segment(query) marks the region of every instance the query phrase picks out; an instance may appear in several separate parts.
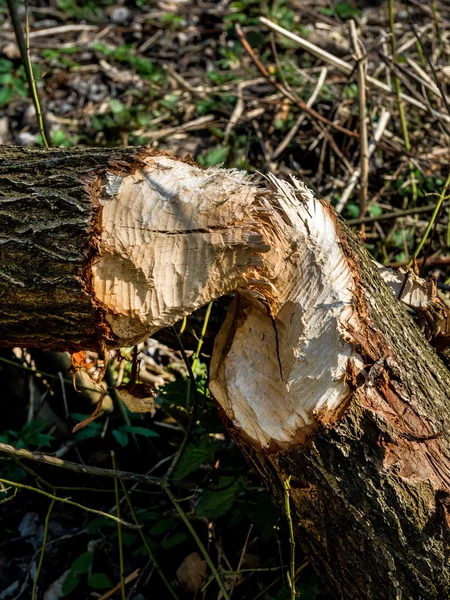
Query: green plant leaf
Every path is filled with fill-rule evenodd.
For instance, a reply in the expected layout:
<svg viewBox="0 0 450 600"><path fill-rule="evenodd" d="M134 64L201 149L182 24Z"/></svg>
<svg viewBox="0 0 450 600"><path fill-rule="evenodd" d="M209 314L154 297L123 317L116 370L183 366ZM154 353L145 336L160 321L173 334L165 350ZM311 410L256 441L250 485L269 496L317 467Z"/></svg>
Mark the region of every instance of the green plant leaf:
<svg viewBox="0 0 450 600"><path fill-rule="evenodd" d="M116 429L112 431L114 437L119 444L123 447L124 447L128 444L129 438L128 439L128 434L119 430L120 429Z"/></svg>
<svg viewBox="0 0 450 600"><path fill-rule="evenodd" d="M71 569L73 572L80 573L87 573L92 565L93 557L93 552L85 552L78 556L72 564Z"/></svg>
<svg viewBox="0 0 450 600"><path fill-rule="evenodd" d="M113 584L107 575L103 573L94 573L89 576L88 581L89 586L95 589L101 589L112 588Z"/></svg>
<svg viewBox="0 0 450 600"><path fill-rule="evenodd" d="M30 421L23 426L21 430L22 435L23 434L28 433L39 433L46 429L49 426L47 422L39 421Z"/></svg>
<svg viewBox="0 0 450 600"><path fill-rule="evenodd" d="M79 441L90 439L100 436L102 432L103 426L99 423L91 423L81 429L75 433L75 438Z"/></svg>
<svg viewBox="0 0 450 600"><path fill-rule="evenodd" d="M270 596L270 600L290 600L291 598L291 590L287 587L282 587L275 596Z"/></svg>
<svg viewBox="0 0 450 600"><path fill-rule="evenodd" d="M137 539L137 535L135 532L124 529L122 532L122 536L123 544L126 546L130 546L135 543Z"/></svg>
<svg viewBox="0 0 450 600"><path fill-rule="evenodd" d="M46 446L50 446L50 442L55 439L53 435L47 434L35 433L31 433L24 436L23 440L27 446L29 445Z"/></svg>
<svg viewBox="0 0 450 600"><path fill-rule="evenodd" d="M227 160L229 153L230 149L228 146L222 147L221 145L206 152L203 156L199 157L199 161L202 166L209 167L215 166L219 164L223 163Z"/></svg>
<svg viewBox="0 0 450 600"><path fill-rule="evenodd" d="M13 63L10 59L0 58L0 73L11 72L13 71L14 67Z"/></svg>
<svg viewBox="0 0 450 600"><path fill-rule="evenodd" d="M119 114L127 110L126 106L123 103L116 99L110 99L109 103L110 105L111 111L115 114Z"/></svg>
<svg viewBox="0 0 450 600"><path fill-rule="evenodd" d="M382 208L380 207L376 204L375 204L371 206L369 211L371 216L376 217L380 216L383 212Z"/></svg>
<svg viewBox="0 0 450 600"><path fill-rule="evenodd" d="M203 491L198 501L195 511L198 515L210 518L222 516L231 509L235 499L242 489L243 481L243 477L236 478L233 476L221 476L218 485Z"/></svg>
<svg viewBox="0 0 450 600"><path fill-rule="evenodd" d="M174 476L174 480L181 480L194 471L204 463L212 459L213 456L220 446L218 442L213 440L208 436L203 436L197 446L192 444L189 445L183 455L175 471Z"/></svg>
<svg viewBox="0 0 450 600"><path fill-rule="evenodd" d="M169 549L176 546L183 542L187 539L187 534L181 532L175 534L167 539L162 541L161 543L161 547L165 549Z"/></svg>
<svg viewBox="0 0 450 600"><path fill-rule="evenodd" d="M62 586L62 590L63 596L66 596L72 592L79 585L80 581L73 571L71 569L67 574L64 581Z"/></svg>
<svg viewBox="0 0 450 600"><path fill-rule="evenodd" d="M353 203L348 203L346 209L350 216L350 218L358 218L360 214L360 211L359 206Z"/></svg>
<svg viewBox="0 0 450 600"><path fill-rule="evenodd" d="M141 435L145 437L160 437L160 434L155 431L151 429L139 426L129 425L127 424L117 428L121 431L127 433L133 433L137 435Z"/></svg>
<svg viewBox="0 0 450 600"><path fill-rule="evenodd" d="M103 527L111 529L116 529L117 525L114 521L108 518L104 517L96 517L86 525L86 529L90 531L98 531Z"/></svg>
<svg viewBox="0 0 450 600"><path fill-rule="evenodd" d="M348 19L361 16L361 12L357 9L350 3L346 1L336 3L335 8L336 12L341 19Z"/></svg>
<svg viewBox="0 0 450 600"><path fill-rule="evenodd" d="M169 519L162 519L159 521L151 528L150 533L155 536L162 535L164 534L172 528L174 524L174 520L171 518L167 518Z"/></svg>
<svg viewBox="0 0 450 600"><path fill-rule="evenodd" d="M316 581L308 582L300 582L297 589L298 595L302 600L317 600L321 596L322 592L320 584Z"/></svg>

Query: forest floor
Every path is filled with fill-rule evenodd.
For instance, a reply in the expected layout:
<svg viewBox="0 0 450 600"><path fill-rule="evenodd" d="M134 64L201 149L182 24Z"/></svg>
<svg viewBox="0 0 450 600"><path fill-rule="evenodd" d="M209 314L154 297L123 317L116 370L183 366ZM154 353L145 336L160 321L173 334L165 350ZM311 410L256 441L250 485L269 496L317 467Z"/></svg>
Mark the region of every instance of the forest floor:
<svg viewBox="0 0 450 600"><path fill-rule="evenodd" d="M413 0L392 6L360 0L196 1L30 0L28 7L30 57L54 147L147 145L182 156L191 155L204 167L219 165L250 171L256 182L270 171L282 178L296 176L331 203L360 235L375 260L396 267L408 265L414 257L423 276L434 277L442 291L450 289L449 159L450 155L450 5L443 0ZM187 431L194 387L201 400L198 419L172 477L179 501L174 504L160 487L126 482L127 494L117 480L72 473L1 454L0 599L119 598L121 564L126 577L126 598L220 598L219 577L230 599L291 599L287 576L292 551L286 522L222 427L207 388L207 360L230 299L223 299L176 326L185 354L194 366L195 381L189 378L179 342L173 331L164 331L140 346L134 363L140 379L156 387L154 416L126 412L113 386L132 379L134 348L125 348L110 358L103 415L74 433L72 428L91 414L101 394L95 378L104 363L97 355L88 355L90 375L78 373L75 390L68 355L15 349L0 351L0 380L2 384L2 443L54 455L81 464L164 477ZM0 0L0 144L44 145L5 1ZM296 548L297 590L302 600L330 599L300 548ZM142 528L119 527L112 517L118 514L129 524L138 521ZM195 539L196 533L217 572L213 573ZM276 34L262 16L285 30ZM19 15L25 29L26 10L19 4ZM78 507L51 498L70 498Z"/></svg>

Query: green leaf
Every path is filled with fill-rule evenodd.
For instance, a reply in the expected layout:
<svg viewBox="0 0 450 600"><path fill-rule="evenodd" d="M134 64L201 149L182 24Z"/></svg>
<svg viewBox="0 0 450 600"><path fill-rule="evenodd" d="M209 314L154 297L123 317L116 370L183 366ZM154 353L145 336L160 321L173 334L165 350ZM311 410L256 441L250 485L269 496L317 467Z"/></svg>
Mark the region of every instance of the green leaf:
<svg viewBox="0 0 450 600"><path fill-rule="evenodd" d="M348 19L361 16L361 12L357 9L351 4L348 2L344 1L336 4L335 8L338 15L341 19Z"/></svg>
<svg viewBox="0 0 450 600"><path fill-rule="evenodd" d="M137 535L135 532L127 530L123 530L125 531L122 531L122 536L123 544L126 546L130 546L135 543L137 539Z"/></svg>
<svg viewBox="0 0 450 600"><path fill-rule="evenodd" d="M27 445L49 446L51 441L55 439L53 435L47 434L35 433L31 433L25 435L23 439Z"/></svg>
<svg viewBox="0 0 450 600"><path fill-rule="evenodd" d="M231 509L235 499L242 489L243 481L243 477L236 478L233 476L221 476L218 485L203 491L197 504L195 511L198 515L210 518L222 516Z"/></svg>
<svg viewBox="0 0 450 600"><path fill-rule="evenodd" d="M67 574L64 581L62 586L62 590L63 596L66 596L76 589L76 588L80 582L80 581L72 570L70 570Z"/></svg>
<svg viewBox="0 0 450 600"><path fill-rule="evenodd" d="M223 147L219 146L212 149L205 153L203 156L199 157L199 161L203 166L207 167L211 167L225 162L228 157L230 150L228 146Z"/></svg>
<svg viewBox="0 0 450 600"><path fill-rule="evenodd" d="M35 433L35 432L39 433L46 429L48 427L48 423L47 422L39 421L30 421L23 426L21 430L22 433L31 433L31 432Z"/></svg>
<svg viewBox="0 0 450 600"><path fill-rule="evenodd" d="M122 432L128 433L132 433L146 437L160 437L160 434L153 430L143 427L131 425L126 424L118 428Z"/></svg>
<svg viewBox="0 0 450 600"><path fill-rule="evenodd" d="M318 13L326 16L333 16L334 14L333 9L328 7L323 7L325 8L320 8L318 11Z"/></svg>
<svg viewBox="0 0 450 600"><path fill-rule="evenodd" d="M88 439L100 436L103 428L101 424L97 423L91 423L81 429L75 433L75 437L78 441L82 441Z"/></svg>
<svg viewBox="0 0 450 600"><path fill-rule="evenodd" d="M162 535L169 531L173 526L175 521L171 518L167 519L162 519L159 521L151 528L150 533L155 536Z"/></svg>
<svg viewBox="0 0 450 600"><path fill-rule="evenodd" d="M161 542L161 547L165 549L169 549L176 546L183 542L187 539L187 534L183 533L179 532L181 533L176 533L176 534Z"/></svg>
<svg viewBox="0 0 450 600"><path fill-rule="evenodd" d="M138 520L140 523L144 523L150 521L155 521L160 519L161 517L161 513L159 512L148 511L144 509L140 510L136 510L136 515L137 513Z"/></svg>
<svg viewBox="0 0 450 600"><path fill-rule="evenodd" d="M371 206L369 211L371 216L376 217L380 216L383 212L382 208L380 207L376 204L375 204Z"/></svg>
<svg viewBox="0 0 450 600"><path fill-rule="evenodd" d="M63 130L57 130L53 133L52 138L52 145L57 147L61 146L65 147L69 147L71 144L71 140L66 134Z"/></svg>
<svg viewBox="0 0 450 600"><path fill-rule="evenodd" d="M95 589L101 589L112 588L113 584L107 575L102 573L94 573L89 576L88 581L89 586Z"/></svg>
<svg viewBox="0 0 450 600"><path fill-rule="evenodd" d="M291 594L291 590L287 587L282 587L275 596L271 596L269 600L290 600L292 596Z"/></svg>
<svg viewBox="0 0 450 600"><path fill-rule="evenodd" d="M117 527L116 523L112 520L108 518L104 517L97 517L87 524L86 529L89 531L98 531L103 527L111 529L116 529Z"/></svg>
<svg viewBox="0 0 450 600"><path fill-rule="evenodd" d="M11 72L13 71L14 66L12 61L8 59L2 58L0 58L0 73Z"/></svg>
<svg viewBox="0 0 450 600"><path fill-rule="evenodd" d="M217 441L213 440L208 436L202 438L197 446L192 444L188 446L181 459L175 471L174 476L174 480L181 480L194 471L204 463L212 459L220 445Z"/></svg>
<svg viewBox="0 0 450 600"><path fill-rule="evenodd" d="M111 111L115 114L119 114L127 110L126 106L123 103L116 99L110 99L109 103L110 105Z"/></svg>
<svg viewBox="0 0 450 600"><path fill-rule="evenodd" d="M346 208L350 216L350 218L358 218L360 214L360 211L359 206L353 203L349 203Z"/></svg>
<svg viewBox="0 0 450 600"><path fill-rule="evenodd" d="M308 582L304 581L299 583L298 589L298 593L299 597L303 600L316 600L322 596L322 590L320 584L316 581Z"/></svg>
<svg viewBox="0 0 450 600"><path fill-rule="evenodd" d="M148 551L145 545L141 544L132 554L132 556L141 556L148 557ZM147 544L152 552L156 552L158 550L159 546L155 541L150 539L151 538L146 537L146 540Z"/></svg>
<svg viewBox="0 0 450 600"><path fill-rule="evenodd" d="M0 74L0 84L3 85L11 84L14 80L12 73L2 73L4 74Z"/></svg>
<svg viewBox="0 0 450 600"><path fill-rule="evenodd" d="M8 103L14 95L14 90L11 88L6 86L1 88L0 89L0 106L5 106L5 104L9 104Z"/></svg>
<svg viewBox="0 0 450 600"><path fill-rule="evenodd" d="M112 433L118 443L123 447L125 447L128 443L129 439L127 433L125 433L119 430L120 429L114 429Z"/></svg>
<svg viewBox="0 0 450 600"><path fill-rule="evenodd" d="M92 565L93 557L93 552L85 552L78 556L72 564L71 571L78 573L87 573Z"/></svg>

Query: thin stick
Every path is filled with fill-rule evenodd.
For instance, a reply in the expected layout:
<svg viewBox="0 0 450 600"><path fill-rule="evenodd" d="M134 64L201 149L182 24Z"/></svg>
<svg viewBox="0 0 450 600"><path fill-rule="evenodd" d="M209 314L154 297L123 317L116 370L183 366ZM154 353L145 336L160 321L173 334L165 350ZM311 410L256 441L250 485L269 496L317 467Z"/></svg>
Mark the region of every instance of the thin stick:
<svg viewBox="0 0 450 600"><path fill-rule="evenodd" d="M435 206L435 208L423 236L412 257L408 263L408 268L412 267L413 261L417 258L423 247L432 229L437 216L441 209L443 203L446 198L446 193L448 188L450 184L450 171L449 173L441 193Z"/></svg>
<svg viewBox="0 0 450 600"><path fill-rule="evenodd" d="M237 24L235 27L238 37L244 48L258 69L274 87L312 117L340 132L352 137L358 138L359 134L349 130L331 121L310 107L302 100L287 90L273 78L263 64L262 64L247 40L241 27Z"/></svg>
<svg viewBox="0 0 450 600"><path fill-rule="evenodd" d="M450 116L450 104L441 81L437 74L435 67L429 56L427 52L423 52L421 40L414 24L410 16L409 24L412 30L417 41L419 47L433 74L434 78L434 82L439 91L447 111ZM434 13L434 19L436 16Z"/></svg>
<svg viewBox="0 0 450 600"><path fill-rule="evenodd" d="M198 547L209 567L220 589L225 600L230 600L229 596L221 577L205 547L199 537L197 533L187 517L187 516L183 510L167 484L165 484L164 488L168 496L182 520L188 529L191 535L197 544Z"/></svg>
<svg viewBox="0 0 450 600"><path fill-rule="evenodd" d="M295 42L302 48L317 57L332 65L342 72L350 75L354 70L354 66L329 53L308 41L283 28L264 17L260 17L259 21L268 27ZM439 120L443 120L450 124L450 116L430 108L421 102L401 92L400 96L403 101L425 112L431 112L432 116ZM394 94L393 90L386 84L370 76L366 76L366 85L375 87L391 95Z"/></svg>
<svg viewBox="0 0 450 600"><path fill-rule="evenodd" d="M43 562L47 543L50 516L56 500L56 497L53 497L51 501L46 515L44 527L43 540L39 561L33 583L32 594L32 600L35 600L37 592L37 585Z"/></svg>
<svg viewBox="0 0 450 600"><path fill-rule="evenodd" d="M411 152L411 147L407 123L401 91L400 80L394 69L392 75L392 76L397 99L397 103L401 128L403 138L406 152ZM394 65L397 57L396 50L395 25L394 18L394 11L393 0L388 0L389 24L391 36L392 58ZM411 179L412 197L413 202L415 205L417 198L417 190L414 175L414 164L410 161L408 165Z"/></svg>
<svg viewBox="0 0 450 600"><path fill-rule="evenodd" d="M297 132L301 124L306 117L304 111L298 118L294 125L272 154L271 159L273 160L277 158L282 153L292 140ZM315 102L320 91L326 79L327 74L328 70L327 67L323 67L321 71L315 87L311 95L306 104L310 109Z"/></svg>
<svg viewBox="0 0 450 600"><path fill-rule="evenodd" d="M202 329L198 341L197 348L194 354L192 362L192 370L195 377L195 370L201 351L204 341L211 312L213 304L213 300L208 304L202 326Z"/></svg>
<svg viewBox="0 0 450 600"><path fill-rule="evenodd" d="M25 40L17 10L17 0L6 0L17 43L23 64L30 93L35 109L41 136L45 147L49 147L49 142L51 139L50 133L43 113L37 88L32 69L29 43L28 24L28 6L26 6L26 18L27 40Z"/></svg>
<svg viewBox="0 0 450 600"><path fill-rule="evenodd" d="M126 600L125 577L125 572L123 552L123 542L122 529L120 519L120 504L119 489L118 480L116 476L114 479L114 485L116 505L116 510L117 516L119 520L117 523L117 527L119 550L119 562L120 580L120 584L121 596L122 600ZM114 451L111 451L111 457L113 469L117 470L115 455Z"/></svg>
<svg viewBox="0 0 450 600"><path fill-rule="evenodd" d="M177 452L166 473L165 480L170 479L175 471L185 451L196 423L199 405L199 398L195 378L191 364L186 354L180 337L174 325L172 328L177 339L182 357L188 372L191 384L193 385L193 401L190 412L188 424L182 441Z"/></svg>
<svg viewBox="0 0 450 600"><path fill-rule="evenodd" d="M283 483L285 491L285 507L288 524L289 531L290 553L290 564L288 578L289 584L291 591L291 600L295 600L296 598L295 577L296 573L295 566L295 540L293 524L290 508L290 475Z"/></svg>
<svg viewBox="0 0 450 600"><path fill-rule="evenodd" d="M113 520L117 522L120 521L124 525L128 527L134 529L138 529L135 525L122 520L115 516L96 509L93 509L70 500L66 498L58 497L56 495L46 492L43 490L28 485L15 482L0 478L0 482L17 488L24 489L31 491L66 504L79 508L84 511L96 514Z"/></svg>
<svg viewBox="0 0 450 600"><path fill-rule="evenodd" d="M369 159L373 154L379 141L380 140L391 117L390 113L384 109L378 121L374 134L373 139L370 141L367 152ZM338 213L341 213L345 206L360 176L360 169L356 168L353 172L348 183L335 208ZM364 223L372 221L363 220L358 218L358 223Z"/></svg>
<svg viewBox="0 0 450 600"><path fill-rule="evenodd" d="M162 483L161 478L137 473L118 470L113 470L71 462L49 455L24 449L19 449L4 443L0 443L0 451L5 453L12 457L22 458L56 467L63 468L73 472L103 477L116 478L141 483L146 483L150 485L161 487ZM196 488L195 484L184 482L173 482L174 485L185 488Z"/></svg>
<svg viewBox="0 0 450 600"><path fill-rule="evenodd" d="M26 58L29 70L31 74L31 81L29 82L31 94L35 108L37 121L43 144L47 149L50 145L51 139L50 132L47 128L42 110L32 66L30 47L29 30L29 19L28 0L25 0L25 21L26 43Z"/></svg>
<svg viewBox="0 0 450 600"><path fill-rule="evenodd" d="M241 570L242 565L245 555L250 537L253 527L253 522L249 528L244 545L242 549L236 571L234 574L233 582L232 583L230 592L230 596L232 596L234 591L238 575L242 572L250 570L245 569ZM281 567L276 567L277 570Z"/></svg>
<svg viewBox="0 0 450 600"><path fill-rule="evenodd" d="M360 140L360 214L362 219L365 215L367 202L368 190L369 159L368 150L367 118L366 115L366 85L365 81L366 77L364 56L357 35L355 21L350 19L350 33L356 56L358 62L357 67L358 92L359 110Z"/></svg>
<svg viewBox="0 0 450 600"><path fill-rule="evenodd" d="M123 481L120 479L121 486L132 517L134 522L139 528L139 534L141 537L144 547L145 547L150 560L152 561L154 567L159 574L162 580L166 586L172 596L175 600L179 600L178 596L168 580L165 575L161 567L157 561L152 551L142 530L141 526L139 522L132 503L127 489Z"/></svg>
<svg viewBox="0 0 450 600"><path fill-rule="evenodd" d="M415 208L413 207L405 210L388 212L377 216L354 219L350 219L346 221L348 225L354 226L359 225L363 223L374 223L380 221L391 220L399 218L413 214L417 214L429 212L434 210L436 205L434 204L430 204L428 205ZM447 207L448 203L443 206Z"/></svg>

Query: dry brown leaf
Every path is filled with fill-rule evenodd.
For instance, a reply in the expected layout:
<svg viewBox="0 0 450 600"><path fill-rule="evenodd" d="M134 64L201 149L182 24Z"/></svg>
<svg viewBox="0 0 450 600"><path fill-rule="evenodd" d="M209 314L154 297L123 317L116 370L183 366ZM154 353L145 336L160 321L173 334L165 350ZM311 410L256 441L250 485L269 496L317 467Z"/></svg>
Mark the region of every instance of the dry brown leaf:
<svg viewBox="0 0 450 600"><path fill-rule="evenodd" d="M200 555L196 552L193 552L185 557L185 558L177 570L176 575L178 581L186 592L198 592L206 577L207 567L206 561L201 559Z"/></svg>
<svg viewBox="0 0 450 600"><path fill-rule="evenodd" d="M144 383L130 383L124 386L120 386L117 390L123 402L131 412L141 413L150 412L153 417L156 411L154 403L154 388Z"/></svg>
<svg viewBox="0 0 450 600"><path fill-rule="evenodd" d="M105 390L101 395L98 402L97 406L91 415L87 418L79 423L73 428L72 433L75 433L82 428L88 425L93 421L103 414L102 404L108 390Z"/></svg>

